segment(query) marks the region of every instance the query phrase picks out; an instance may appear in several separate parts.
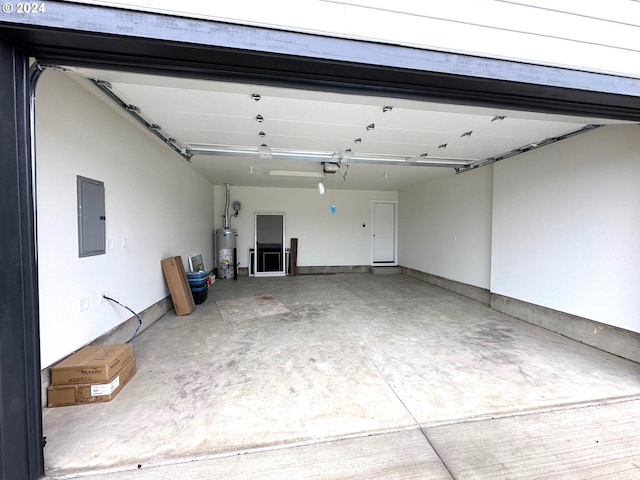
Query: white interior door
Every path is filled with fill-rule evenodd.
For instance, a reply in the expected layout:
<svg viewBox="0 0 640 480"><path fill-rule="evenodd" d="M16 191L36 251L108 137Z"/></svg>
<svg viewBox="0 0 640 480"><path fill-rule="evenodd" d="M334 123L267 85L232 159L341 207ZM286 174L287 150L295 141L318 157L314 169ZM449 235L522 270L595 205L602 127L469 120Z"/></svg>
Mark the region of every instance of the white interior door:
<svg viewBox="0 0 640 480"><path fill-rule="evenodd" d="M396 208L397 204L394 202L373 202L373 209L372 258L372 264L396 264Z"/></svg>

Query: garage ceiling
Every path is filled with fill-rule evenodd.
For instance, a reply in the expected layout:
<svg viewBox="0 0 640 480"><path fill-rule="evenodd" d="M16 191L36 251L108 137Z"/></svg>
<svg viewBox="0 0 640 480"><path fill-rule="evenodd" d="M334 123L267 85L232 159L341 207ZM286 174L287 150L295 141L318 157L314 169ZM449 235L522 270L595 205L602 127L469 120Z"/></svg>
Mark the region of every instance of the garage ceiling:
<svg viewBox="0 0 640 480"><path fill-rule="evenodd" d="M229 183L238 186L316 188L322 170L321 161L340 162L339 174L326 174L325 185L329 188L360 190L395 190L438 176L455 174L453 167L427 166L432 163L468 165L521 149L534 148L547 139L556 139L590 125L626 123L622 121L438 103L370 95L359 95L241 83L190 79L65 66L66 73L88 84L97 79L107 93L112 93L164 137L173 139L173 146L190 156L191 167L215 184ZM110 102L107 95L97 86L90 86L96 95ZM283 171L294 175L307 173L318 177L284 176Z"/></svg>

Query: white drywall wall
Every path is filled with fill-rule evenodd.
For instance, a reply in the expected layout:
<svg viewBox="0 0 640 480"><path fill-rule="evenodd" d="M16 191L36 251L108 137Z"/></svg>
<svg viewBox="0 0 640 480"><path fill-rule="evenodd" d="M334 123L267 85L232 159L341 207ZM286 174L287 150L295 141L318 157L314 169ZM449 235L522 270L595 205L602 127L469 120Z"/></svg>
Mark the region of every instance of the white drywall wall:
<svg viewBox="0 0 640 480"><path fill-rule="evenodd" d="M372 200L396 200L398 192L336 190L335 195L329 187L325 195L319 195L316 183L310 180L313 187L308 189L292 188L276 188L231 186L231 202L238 200L243 204L238 218L231 216L230 227L238 230L237 248L241 268L248 266L248 249L253 248L254 236L254 212L285 212L285 222L286 247L290 247L290 238L298 238L298 266L309 266L369 265L371 261L371 236ZM225 202L225 185L215 186L216 228L222 228ZM332 214L329 209L332 202L336 204L336 213Z"/></svg>
<svg viewBox="0 0 640 480"><path fill-rule="evenodd" d="M460 282L488 289L490 285L492 184L492 167L487 167L459 175L448 172L439 178L404 189L399 192L399 261L400 265Z"/></svg>
<svg viewBox="0 0 640 480"><path fill-rule="evenodd" d="M138 312L169 295L160 265L161 258L180 254L186 263L188 253L201 251L210 266L213 256L213 185L191 169L178 155L88 90L59 72L46 71L40 80L36 91L37 107L37 211L40 308L41 363L46 367L126 320L131 314L117 305L100 302L100 292L107 290L110 296ZM77 174L102 181L105 185L106 235L114 244L104 255L78 258L76 184ZM80 301L88 297L89 309L80 312Z"/></svg>
<svg viewBox="0 0 640 480"><path fill-rule="evenodd" d="M627 329L640 332L640 190L640 126L608 126L523 155L495 164L493 232L492 292Z"/></svg>
<svg viewBox="0 0 640 480"><path fill-rule="evenodd" d="M637 47L637 40L640 36L640 2L627 0L589 1L523 0L516 2L504 2L489 0L457 0L421 2L413 0L357 0L341 1L307 0L274 0L270 1L238 0L231 2L204 2L200 0L85 0L78 3L112 6L235 23L401 45L447 52L457 52L485 57L516 60L535 64L561 66L581 70L612 73L640 78L640 52Z"/></svg>

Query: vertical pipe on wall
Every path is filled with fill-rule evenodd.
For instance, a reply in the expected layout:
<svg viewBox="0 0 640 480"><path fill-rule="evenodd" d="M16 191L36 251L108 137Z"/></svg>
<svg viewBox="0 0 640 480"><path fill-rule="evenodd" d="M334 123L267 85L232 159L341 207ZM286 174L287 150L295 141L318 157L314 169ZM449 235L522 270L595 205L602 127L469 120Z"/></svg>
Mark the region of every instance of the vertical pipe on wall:
<svg viewBox="0 0 640 480"><path fill-rule="evenodd" d="M224 224L223 228L226 230L230 228L229 210L230 206L230 184L227 183L225 186L226 186L226 197L224 215Z"/></svg>

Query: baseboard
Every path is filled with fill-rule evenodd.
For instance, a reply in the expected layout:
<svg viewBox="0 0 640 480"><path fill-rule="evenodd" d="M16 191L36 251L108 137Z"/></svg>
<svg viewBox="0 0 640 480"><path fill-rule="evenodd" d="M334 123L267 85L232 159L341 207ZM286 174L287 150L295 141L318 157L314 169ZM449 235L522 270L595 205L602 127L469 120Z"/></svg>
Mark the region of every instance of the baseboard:
<svg viewBox="0 0 640 480"><path fill-rule="evenodd" d="M491 300L491 295L489 290L442 277L406 267L401 267L404 275L445 289L480 302L488 306Z"/></svg>
<svg viewBox="0 0 640 480"><path fill-rule="evenodd" d="M369 273L370 266L366 265L358 265L354 266L297 266L297 275L322 275L342 273Z"/></svg>
<svg viewBox="0 0 640 480"><path fill-rule="evenodd" d="M405 267L402 267L404 274L408 276L476 300L499 312L554 332L571 339L629 360L640 363L640 333L635 332L604 324L588 319L508 297L493 293L488 290Z"/></svg>
<svg viewBox="0 0 640 480"><path fill-rule="evenodd" d="M297 275L325 275L341 273L369 273L370 266L360 265L355 266L297 266ZM249 271L248 267L238 267L238 276L249 276Z"/></svg>
<svg viewBox="0 0 640 480"><path fill-rule="evenodd" d="M133 316L89 343L88 345L122 344L128 341L137 327L138 323L138 319ZM142 325L139 330L138 335L147 329L168 312L173 309L173 304L170 296L167 296L144 310L138 314L142 320ZM45 408L47 404L47 389L50 383L50 365L41 371L41 388L42 408Z"/></svg>
<svg viewBox="0 0 640 480"><path fill-rule="evenodd" d="M554 332L566 337L635 362L640 363L640 333L635 332L604 324L595 321L497 294L492 293L490 307L495 310Z"/></svg>

